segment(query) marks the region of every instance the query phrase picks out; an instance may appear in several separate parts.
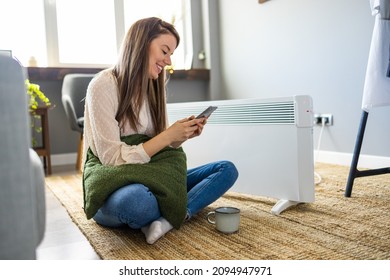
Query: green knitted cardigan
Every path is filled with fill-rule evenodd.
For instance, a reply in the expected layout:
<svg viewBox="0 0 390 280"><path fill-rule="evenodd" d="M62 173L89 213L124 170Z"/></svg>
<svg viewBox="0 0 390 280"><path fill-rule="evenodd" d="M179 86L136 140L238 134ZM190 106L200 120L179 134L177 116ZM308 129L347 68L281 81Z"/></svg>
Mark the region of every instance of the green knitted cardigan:
<svg viewBox="0 0 390 280"><path fill-rule="evenodd" d="M182 148L176 148L166 147L151 158L150 162L143 164L127 164L116 166L103 165L97 157L88 149L83 175L84 212L86 213L87 219L91 219L111 193L124 186L133 183L139 183L147 186L157 199L160 209L161 215L171 223L175 229L179 229L184 220L186 215L187 199L187 192L186 187L187 173L186 156ZM122 141L129 145L137 145L147 141L151 138L142 134L136 134L120 138Z"/></svg>

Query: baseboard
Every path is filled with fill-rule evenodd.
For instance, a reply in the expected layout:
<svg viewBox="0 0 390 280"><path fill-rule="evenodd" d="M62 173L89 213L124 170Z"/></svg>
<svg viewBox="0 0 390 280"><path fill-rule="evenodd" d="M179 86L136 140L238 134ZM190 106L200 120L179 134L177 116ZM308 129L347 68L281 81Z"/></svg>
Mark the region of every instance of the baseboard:
<svg viewBox="0 0 390 280"><path fill-rule="evenodd" d="M320 151L317 155L317 151L313 151L316 157L317 162L321 162L326 163L350 166L352 159L352 154L348 153L343 153L327 151ZM368 168L373 169L377 168L390 167L390 157L385 157L366 155L362 154L359 157L358 167L363 168ZM77 153L69 153L65 154L55 154L51 156L52 166L69 165L76 164L77 157Z"/></svg>
<svg viewBox="0 0 390 280"><path fill-rule="evenodd" d="M51 155L51 160L52 166L72 165L75 165L77 160L77 153L67 153L65 154L55 154Z"/></svg>
<svg viewBox="0 0 390 280"><path fill-rule="evenodd" d="M351 165L353 155L349 153L343 153L327 151L320 151L317 155L317 151L314 152L317 158L317 162L319 162L349 166ZM384 157L368 155L361 154L359 157L358 168L365 168L374 169L379 168L390 167L390 157Z"/></svg>

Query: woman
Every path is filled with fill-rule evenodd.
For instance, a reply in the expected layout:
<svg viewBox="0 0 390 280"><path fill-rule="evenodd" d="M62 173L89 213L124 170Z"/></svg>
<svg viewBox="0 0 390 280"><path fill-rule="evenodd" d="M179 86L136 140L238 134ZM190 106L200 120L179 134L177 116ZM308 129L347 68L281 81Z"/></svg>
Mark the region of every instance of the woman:
<svg viewBox="0 0 390 280"><path fill-rule="evenodd" d="M185 201L185 212L179 223L173 224L162 215L162 200L158 187L152 190L150 185L142 183L144 178L139 176L163 151L168 151L174 157L173 164L178 164L177 156L183 159L182 155L173 155L180 152L182 143L201 134L207 120L205 118L197 119L193 116L177 121L168 127L165 86L166 80L164 68L171 63L171 56L179 43L180 38L174 26L157 18L152 17L139 20L132 25L124 40L117 63L113 68L104 70L92 80L87 90L84 127L84 157L86 161L83 174L84 194L84 207L89 207L93 197L100 197L101 201L95 210L88 212L98 224L109 227L117 227L126 225L134 229L141 229L148 243L152 244L174 227L179 228L182 221L189 219L203 208L216 200L232 186L239 175L233 163L226 161L219 161L185 171L184 183L180 183L185 190L185 199L174 198L178 204ZM113 188L103 194L99 191L118 178L129 174L136 175L138 179L129 179L130 183ZM124 139L136 135L146 135L147 139L137 144L126 143ZM164 180L171 178L158 172L157 185ZM136 172L120 171L122 167L138 168ZM169 190L169 180L167 188L168 196L173 196L181 191ZM177 172L182 166L176 168L166 167L166 172ZM87 181L101 173L99 181ZM145 181L156 174L145 176ZM172 205L170 211L175 211L176 205ZM165 156L159 164L164 166ZM93 169L94 164L99 164L98 169ZM96 161L92 165L91 157ZM176 175L171 175L173 180Z"/></svg>

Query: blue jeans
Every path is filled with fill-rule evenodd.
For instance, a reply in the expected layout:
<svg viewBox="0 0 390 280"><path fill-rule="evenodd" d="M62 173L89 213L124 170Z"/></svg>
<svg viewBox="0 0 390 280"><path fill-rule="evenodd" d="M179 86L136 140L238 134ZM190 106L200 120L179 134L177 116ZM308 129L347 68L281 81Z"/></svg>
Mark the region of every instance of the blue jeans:
<svg viewBox="0 0 390 280"><path fill-rule="evenodd" d="M98 224L110 227L118 227L126 225L134 229L138 229L147 225L161 217L158 203L155 197L146 186L139 184L130 184L119 189L109 196L102 207L98 211L93 218ZM187 170L187 191L188 195L187 214L188 219L197 213L202 209L215 201L233 186L238 177L238 172L234 164L228 161L218 161Z"/></svg>

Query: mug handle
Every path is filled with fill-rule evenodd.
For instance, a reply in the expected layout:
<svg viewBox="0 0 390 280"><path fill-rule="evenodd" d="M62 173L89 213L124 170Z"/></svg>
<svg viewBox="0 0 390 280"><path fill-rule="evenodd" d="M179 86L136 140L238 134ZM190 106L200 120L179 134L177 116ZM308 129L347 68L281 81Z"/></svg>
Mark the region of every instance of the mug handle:
<svg viewBox="0 0 390 280"><path fill-rule="evenodd" d="M215 220L215 211L212 211L208 213L206 217L207 217L207 221L211 224L215 224L216 223ZM214 219L211 219L211 217L214 217Z"/></svg>

